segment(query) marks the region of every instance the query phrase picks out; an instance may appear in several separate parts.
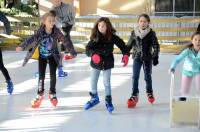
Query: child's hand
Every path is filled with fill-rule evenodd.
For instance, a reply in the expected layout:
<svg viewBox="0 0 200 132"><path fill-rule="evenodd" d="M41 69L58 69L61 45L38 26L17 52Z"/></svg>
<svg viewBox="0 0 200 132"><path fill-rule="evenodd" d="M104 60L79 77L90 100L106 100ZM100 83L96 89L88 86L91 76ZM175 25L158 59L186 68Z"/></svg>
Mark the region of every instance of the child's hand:
<svg viewBox="0 0 200 132"><path fill-rule="evenodd" d="M124 63L123 67L127 66L128 65L129 57L128 55L124 55L122 58L122 63Z"/></svg>
<svg viewBox="0 0 200 132"><path fill-rule="evenodd" d="M158 57L154 57L156 58L153 58L153 64L154 66L158 65L159 61L158 62Z"/></svg>
<svg viewBox="0 0 200 132"><path fill-rule="evenodd" d="M24 50L20 47L16 47L16 51L19 52L19 51L23 51Z"/></svg>
<svg viewBox="0 0 200 132"><path fill-rule="evenodd" d="M168 72L170 73L168 74L175 73L175 69L174 68L171 68L171 70L170 68Z"/></svg>

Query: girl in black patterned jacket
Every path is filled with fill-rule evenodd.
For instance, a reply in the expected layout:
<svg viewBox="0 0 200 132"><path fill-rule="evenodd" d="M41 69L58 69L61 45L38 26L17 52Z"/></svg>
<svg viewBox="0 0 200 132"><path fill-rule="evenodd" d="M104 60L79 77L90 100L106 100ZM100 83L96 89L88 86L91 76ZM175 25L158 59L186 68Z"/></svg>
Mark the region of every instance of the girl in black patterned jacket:
<svg viewBox="0 0 200 132"><path fill-rule="evenodd" d="M149 27L150 21L150 17L146 14L141 14L138 19L138 27L132 31L130 38L127 45L129 50L133 49L133 66L132 85L132 94L130 98L127 103L129 108L135 107L138 101L138 96L139 92L138 85L139 78L141 67L143 67L146 84L146 91L148 99L149 102L152 103L156 100L155 99L153 95L152 82L152 76L151 78L152 70L152 62L155 67L158 63L159 53L160 49L156 35L154 31Z"/></svg>
<svg viewBox="0 0 200 132"><path fill-rule="evenodd" d="M23 66L25 65L32 56L32 55L37 47L39 48L39 57L38 61L39 69L39 74L38 87L37 94L36 98L32 101L32 106L33 108L37 108L40 106L41 102L44 97L44 86L45 74L47 63L49 63L50 75L50 83L49 98L51 102L55 107L58 103L56 95L56 71L57 67L61 67L62 63L61 62L61 55L59 51L57 46L58 42L63 42L63 43L70 52L74 52L74 49L69 47L68 42L65 38L61 31L55 26L55 11L51 11L43 15L42 20L42 24L41 26L34 35L24 41L20 46L16 48L16 51L21 51L25 49L27 47L32 44L33 49L30 52L26 57L24 61Z"/></svg>

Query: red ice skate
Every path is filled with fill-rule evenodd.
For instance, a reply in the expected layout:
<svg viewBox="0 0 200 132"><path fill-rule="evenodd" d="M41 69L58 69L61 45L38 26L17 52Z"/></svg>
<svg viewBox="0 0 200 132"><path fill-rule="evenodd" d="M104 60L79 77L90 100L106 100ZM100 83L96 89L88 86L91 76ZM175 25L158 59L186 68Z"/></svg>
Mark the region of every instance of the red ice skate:
<svg viewBox="0 0 200 132"><path fill-rule="evenodd" d="M153 93L147 93L148 100L152 105L154 103L155 99L153 95Z"/></svg>
<svg viewBox="0 0 200 132"><path fill-rule="evenodd" d="M31 104L32 108L39 108L43 99L44 99L44 95L37 95L36 98L31 101Z"/></svg>
<svg viewBox="0 0 200 132"><path fill-rule="evenodd" d="M130 100L129 98L127 102L128 108L134 108L138 102L138 96L135 96L133 94L130 98Z"/></svg>
<svg viewBox="0 0 200 132"><path fill-rule="evenodd" d="M58 102L56 95L57 94L49 94L49 97L50 101L53 105L54 106L56 107Z"/></svg>

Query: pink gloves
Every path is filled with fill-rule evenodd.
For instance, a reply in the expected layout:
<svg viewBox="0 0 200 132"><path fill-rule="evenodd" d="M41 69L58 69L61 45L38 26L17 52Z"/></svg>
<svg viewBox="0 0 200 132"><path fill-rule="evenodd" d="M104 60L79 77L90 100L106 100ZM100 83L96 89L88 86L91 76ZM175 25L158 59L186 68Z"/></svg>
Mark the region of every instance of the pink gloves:
<svg viewBox="0 0 200 132"><path fill-rule="evenodd" d="M129 57L128 55L124 55L122 58L122 63L124 63L123 67L124 65L124 67L128 65Z"/></svg>

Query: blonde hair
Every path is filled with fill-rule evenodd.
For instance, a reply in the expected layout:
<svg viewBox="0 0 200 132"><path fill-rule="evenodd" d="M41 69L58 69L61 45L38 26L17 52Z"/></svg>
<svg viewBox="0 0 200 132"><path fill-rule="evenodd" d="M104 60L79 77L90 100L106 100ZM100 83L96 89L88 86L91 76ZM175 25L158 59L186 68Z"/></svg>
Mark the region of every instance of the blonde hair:
<svg viewBox="0 0 200 132"><path fill-rule="evenodd" d="M47 17L51 16L52 17L56 17L56 12L53 10L50 11L44 14L41 18L41 21L40 19L42 26L44 23L44 22L47 18Z"/></svg>

